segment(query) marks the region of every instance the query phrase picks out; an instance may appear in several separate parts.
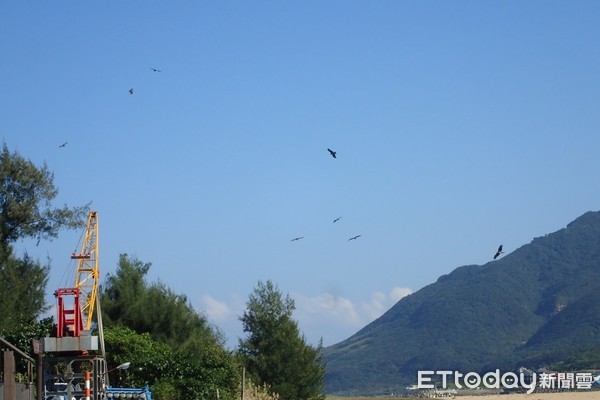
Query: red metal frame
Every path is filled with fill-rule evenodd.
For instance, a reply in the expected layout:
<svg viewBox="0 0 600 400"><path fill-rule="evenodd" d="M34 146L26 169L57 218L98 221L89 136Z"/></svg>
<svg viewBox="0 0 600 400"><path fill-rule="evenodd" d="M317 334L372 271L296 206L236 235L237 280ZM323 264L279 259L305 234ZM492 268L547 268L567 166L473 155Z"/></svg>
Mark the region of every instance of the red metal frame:
<svg viewBox="0 0 600 400"><path fill-rule="evenodd" d="M64 289L59 289L53 294L57 297L58 307L58 316L56 337L61 337L70 336L79 337L83 328L83 323L80 304L80 292L78 288L62 288ZM64 301L64 296L74 296L72 309L66 309Z"/></svg>

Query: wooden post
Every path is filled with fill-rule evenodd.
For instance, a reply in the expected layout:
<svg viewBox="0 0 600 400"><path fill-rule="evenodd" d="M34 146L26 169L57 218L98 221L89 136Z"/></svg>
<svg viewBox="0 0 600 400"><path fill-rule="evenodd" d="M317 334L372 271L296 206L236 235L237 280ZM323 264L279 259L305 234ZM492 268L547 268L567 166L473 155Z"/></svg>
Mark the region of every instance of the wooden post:
<svg viewBox="0 0 600 400"><path fill-rule="evenodd" d="M16 384L15 380L16 374L16 369L14 355L13 351L6 350L4 353L4 400L16 400Z"/></svg>
<svg viewBox="0 0 600 400"><path fill-rule="evenodd" d="M42 400L43 380L42 381L43 370L42 372L43 366L43 350L41 344L41 340L33 339L32 342L33 353L37 356L36 365L36 369L37 373L36 374L37 378L36 391L36 400Z"/></svg>
<svg viewBox="0 0 600 400"><path fill-rule="evenodd" d="M242 372L242 377L241 394L241 400L244 400L245 382L245 367L243 367Z"/></svg>
<svg viewBox="0 0 600 400"><path fill-rule="evenodd" d="M43 386L43 354L38 352L37 357L37 369L36 367L37 375L37 382L36 399L38 400L42 400Z"/></svg>

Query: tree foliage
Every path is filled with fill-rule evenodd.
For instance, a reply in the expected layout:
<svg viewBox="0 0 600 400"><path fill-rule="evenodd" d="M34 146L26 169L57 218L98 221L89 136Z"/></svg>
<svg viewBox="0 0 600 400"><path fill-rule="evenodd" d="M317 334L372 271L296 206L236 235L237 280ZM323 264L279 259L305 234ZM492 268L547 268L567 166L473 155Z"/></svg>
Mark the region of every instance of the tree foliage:
<svg viewBox="0 0 600 400"><path fill-rule="evenodd" d="M328 394L374 395L395 392L414 382L418 370L449 370L486 372L494 369L509 370L523 366L534 370L582 354L571 362L582 368L589 361L588 368L595 368L595 364L586 354L595 354L600 347L600 254L600 212L588 212L557 232L540 237L499 259L483 265L462 266L400 301L380 317L349 338L323 350L328 367L325 383Z"/></svg>
<svg viewBox="0 0 600 400"><path fill-rule="evenodd" d="M108 284L101 298L104 309L103 317L106 323L104 332L109 365L113 367L128 360L135 366L127 371L113 371L110 378L113 385L130 386L151 385L159 400L214 397L218 388L223 399L233 400L239 386L239 365L233 355L223 348L220 335L207 322L205 318L194 311L185 296L175 294L163 283L147 285L144 278L151 265L122 254L116 276L108 276ZM31 350L31 340L45 336L51 331L52 319L36 320L44 309L44 295L50 265L31 259L26 252L21 259L13 255L13 243L22 239L51 240L64 228L79 228L85 225L88 206L53 208L52 203L58 192L53 183L53 175L45 165L39 168L16 153L11 153L4 143L0 158L0 334L26 352Z"/></svg>
<svg viewBox="0 0 600 400"><path fill-rule="evenodd" d="M141 387L151 384L155 384L160 376L166 375L173 360L173 351L167 344L154 341L148 333L139 334L129 328L121 326L104 328L108 368L113 371L109 374L110 385L120 387ZM131 368L126 371L115 369L118 365L126 362L131 362Z"/></svg>
<svg viewBox="0 0 600 400"><path fill-rule="evenodd" d="M84 225L88 206L71 208L65 205L61 208L52 207L52 200L58 195L58 190L53 183L53 175L44 163L41 167L36 167L33 163L15 152L10 152L5 142L0 157L0 181L2 185L0 192L0 245L5 245L24 238L33 238L39 241L43 239L51 239L57 237L59 230L63 228L78 228Z"/></svg>
<svg viewBox="0 0 600 400"><path fill-rule="evenodd" d="M21 324L28 324L35 320L46 308L44 298L45 290L48 278L49 265L42 265L37 261L32 259L26 254L20 259L13 255L10 246L4 247L0 246L0 311L0 332L10 332L20 329Z"/></svg>
<svg viewBox="0 0 600 400"><path fill-rule="evenodd" d="M80 227L85 223L86 206L71 208L65 205L61 208L55 208L52 203L58 192L53 182L53 175L44 163L40 168L16 152L9 151L8 147L4 142L0 156L0 311L0 334L8 335L13 331L18 330L20 323L28 327L45 309L44 295L50 266L31 259L26 252L21 258L14 255L13 242L24 239L44 240L55 238L61 229Z"/></svg>
<svg viewBox="0 0 600 400"><path fill-rule="evenodd" d="M154 340L160 341L168 344L174 348L181 348L187 346L189 342L197 343L199 342L216 343L221 341L220 335L212 329L205 318L196 312L189 303L185 295L176 294L161 282L148 284L145 279L151 265L122 253L119 259L116 274L107 276L105 288L101 296L103 319L107 324L121 324L141 333L149 333Z"/></svg>
<svg viewBox="0 0 600 400"><path fill-rule="evenodd" d="M0 336L19 349L33 358L35 358L35 354L33 353L32 340L41 338L47 336L51 333L54 321L52 317L37 320L22 320L12 329L0 332ZM16 370L19 376L21 376L27 372L27 361L23 358L17 355L16 360Z"/></svg>
<svg viewBox="0 0 600 400"><path fill-rule="evenodd" d="M163 283L148 284L144 279L151 265L124 254L120 256L116 274L108 276L106 287L101 296L103 318L109 362L115 366L127 361L132 362L132 369L122 372L116 377L121 379L120 383L136 386L149 384L159 399L204 398L215 397L218 388L221 398L231 399L235 397L239 383L239 365L234 356L222 346L220 335L211 328L204 317L195 312L185 296L175 294Z"/></svg>
<svg viewBox="0 0 600 400"><path fill-rule="evenodd" d="M258 386L266 384L270 391L279 395L282 400L320 399L324 398L322 387L325 368L321 361L321 344L316 348L307 344L304 338L299 332L297 324L292 318L292 313L295 308L294 301L287 295L284 299L281 293L270 280L265 283L259 282L251 295L247 304L247 309L241 318L244 332L248 332L248 337L240 341L239 348L239 354L245 365L249 375Z"/></svg>

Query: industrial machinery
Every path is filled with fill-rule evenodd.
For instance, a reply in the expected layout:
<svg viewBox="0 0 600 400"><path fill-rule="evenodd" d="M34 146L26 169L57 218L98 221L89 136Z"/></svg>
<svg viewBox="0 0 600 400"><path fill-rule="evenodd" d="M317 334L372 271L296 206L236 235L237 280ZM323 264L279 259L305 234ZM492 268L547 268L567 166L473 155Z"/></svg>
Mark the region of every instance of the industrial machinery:
<svg viewBox="0 0 600 400"><path fill-rule="evenodd" d="M71 337L79 338L83 336L88 336L91 331L98 290L99 274L98 245L98 220L96 211L91 211L89 214L81 252L72 254L70 259L77 260L77 267L75 279L75 287L58 289L55 293L57 300L58 317L56 335L56 339ZM64 301L67 296L73 296L73 307L68 309ZM76 348L67 347L63 350L79 351L92 350L75 346ZM69 344L72 340L57 340L57 343ZM102 316L98 313L99 321Z"/></svg>
<svg viewBox="0 0 600 400"><path fill-rule="evenodd" d="M151 394L148 388L141 389L129 388L110 388L108 380L108 372L105 355L102 320L98 295L99 269L98 246L98 215L96 211L90 211L84 235L81 252L71 254L71 259L77 262L74 287L60 288L54 293L57 300L57 320L54 336L42 338L38 351L42 355L42 378L38 388L38 400L104 400L110 398L135 398L151 400ZM91 335L93 322L97 324L98 336Z"/></svg>
<svg viewBox="0 0 600 400"><path fill-rule="evenodd" d="M126 399L140 399L151 400L151 393L147 385L145 388L114 388L110 387L105 390L107 399Z"/></svg>

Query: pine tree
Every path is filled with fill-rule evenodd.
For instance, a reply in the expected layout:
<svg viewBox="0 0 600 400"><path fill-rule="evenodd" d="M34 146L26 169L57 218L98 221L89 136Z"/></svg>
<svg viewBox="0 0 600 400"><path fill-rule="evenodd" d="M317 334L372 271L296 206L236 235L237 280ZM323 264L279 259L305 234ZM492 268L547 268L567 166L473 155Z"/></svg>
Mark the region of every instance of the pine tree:
<svg viewBox="0 0 600 400"><path fill-rule="evenodd" d="M247 309L241 318L244 332L248 332L248 338L240 340L239 353L249 375L256 385L266 385L272 393L278 394L281 400L298 400L321 399L325 397L322 389L325 368L321 361L322 344L316 347L307 344L304 336L300 334L297 323L291 318L295 307L294 301L287 294L284 299L281 293L271 281L264 283L259 281L247 303Z"/></svg>
<svg viewBox="0 0 600 400"><path fill-rule="evenodd" d="M8 335L12 332L20 329L21 325L31 323L46 309L44 295L49 273L49 265L41 265L39 261L31 259L26 253L21 259L17 258L12 254L10 246L0 246L0 311L0 335Z"/></svg>
<svg viewBox="0 0 600 400"><path fill-rule="evenodd" d="M20 258L14 254L13 243L25 239L43 240L56 238L62 228L75 228L84 226L88 206L70 208L66 206L59 208L52 207L52 202L59 193L53 182L53 175L48 169L45 164L39 167L15 152L10 151L4 143L0 155L0 334L8 336L14 331L18 331L21 326L31 325L45 309L44 295L50 266L48 262L44 265L25 254Z"/></svg>
<svg viewBox="0 0 600 400"><path fill-rule="evenodd" d="M79 228L84 226L88 209L88 205L80 207L70 208L66 206L59 208L52 207L51 201L57 196L58 191L53 182L54 177L45 164L40 167L35 166L31 161L25 159L16 152L11 153L5 143L0 155L0 245L4 246L25 238L33 238L39 240L56 238L60 229L65 228Z"/></svg>
<svg viewBox="0 0 600 400"><path fill-rule="evenodd" d="M107 348L116 358L110 360L115 366L126 359L144 367L138 371L129 373L138 386L140 382L149 383L160 398L192 399L212 398L218 389L222 399L231 400L236 397L239 383L239 365L233 355L223 347L221 337L201 314L197 313L184 295L176 294L163 283L147 283L145 279L151 265L122 253L115 275L108 275L106 286L101 296L103 318L106 334Z"/></svg>
<svg viewBox="0 0 600 400"><path fill-rule="evenodd" d="M110 325L120 324L128 327L139 333L148 332L154 340L169 344L175 350L188 350L203 343L220 345L222 340L220 333L214 330L203 315L196 312L185 295L176 294L162 282L146 283L145 278L152 264L145 263L136 258L121 253L116 273L107 275L105 288L101 296L102 311L105 324Z"/></svg>

